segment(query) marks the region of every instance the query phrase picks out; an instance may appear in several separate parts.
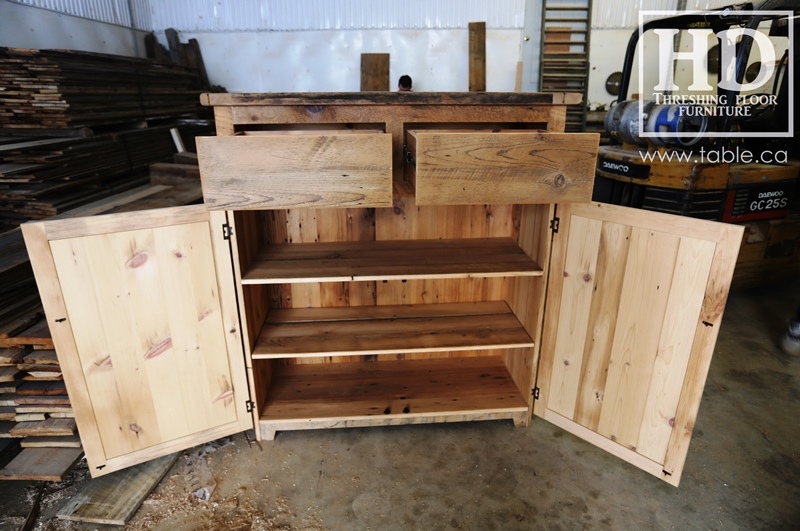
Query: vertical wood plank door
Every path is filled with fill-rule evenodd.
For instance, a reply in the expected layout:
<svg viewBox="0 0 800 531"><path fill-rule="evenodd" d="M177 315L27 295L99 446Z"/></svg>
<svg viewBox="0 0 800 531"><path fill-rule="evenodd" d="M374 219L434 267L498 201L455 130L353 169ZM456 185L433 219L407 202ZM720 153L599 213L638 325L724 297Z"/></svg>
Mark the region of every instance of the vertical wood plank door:
<svg viewBox="0 0 800 531"><path fill-rule="evenodd" d="M203 205L97 217L27 224L23 230L92 475L98 476L252 427L252 420L246 409L248 394L228 242L222 236L225 212L207 212Z"/></svg>
<svg viewBox="0 0 800 531"><path fill-rule="evenodd" d="M680 479L742 236L743 227L596 203L558 206L559 230L554 234L543 342L537 384L541 393L534 413L676 486Z"/></svg>

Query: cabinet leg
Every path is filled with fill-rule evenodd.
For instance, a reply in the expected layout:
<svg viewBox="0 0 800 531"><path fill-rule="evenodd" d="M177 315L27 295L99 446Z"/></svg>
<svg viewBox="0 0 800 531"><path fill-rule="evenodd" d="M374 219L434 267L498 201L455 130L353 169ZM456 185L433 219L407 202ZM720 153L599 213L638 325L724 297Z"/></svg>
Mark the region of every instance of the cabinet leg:
<svg viewBox="0 0 800 531"><path fill-rule="evenodd" d="M530 418L526 413L521 415L517 415L512 418L515 427L528 427L530 424Z"/></svg>
<svg viewBox="0 0 800 531"><path fill-rule="evenodd" d="M276 435L276 431L275 429L265 428L262 427L260 431L261 431L261 439L267 441L271 441L275 439Z"/></svg>

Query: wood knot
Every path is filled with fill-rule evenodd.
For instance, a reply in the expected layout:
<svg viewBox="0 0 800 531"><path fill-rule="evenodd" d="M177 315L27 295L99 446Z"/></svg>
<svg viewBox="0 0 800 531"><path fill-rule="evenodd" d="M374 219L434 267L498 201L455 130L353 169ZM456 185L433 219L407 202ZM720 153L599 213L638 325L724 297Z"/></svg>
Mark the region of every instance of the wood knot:
<svg viewBox="0 0 800 531"><path fill-rule="evenodd" d="M588 273L585 273L583 277L583 280L588 283L589 282L592 280L592 276Z"/></svg>
<svg viewBox="0 0 800 531"><path fill-rule="evenodd" d="M130 424L129 425L129 429L134 432L137 436L137 438L142 430L142 429L138 424L132 423Z"/></svg>
<svg viewBox="0 0 800 531"><path fill-rule="evenodd" d="M148 256L146 252L137 252L134 256L130 258L126 265L129 268L136 268L140 267L145 264L148 259Z"/></svg>
<svg viewBox="0 0 800 531"><path fill-rule="evenodd" d="M567 181L565 176L564 175L559 173L555 176L554 180L554 184L556 188L561 188L565 186Z"/></svg>
<svg viewBox="0 0 800 531"><path fill-rule="evenodd" d="M674 428L675 426L675 418L673 417L674 418L670 418L668 422L670 426L670 427Z"/></svg>

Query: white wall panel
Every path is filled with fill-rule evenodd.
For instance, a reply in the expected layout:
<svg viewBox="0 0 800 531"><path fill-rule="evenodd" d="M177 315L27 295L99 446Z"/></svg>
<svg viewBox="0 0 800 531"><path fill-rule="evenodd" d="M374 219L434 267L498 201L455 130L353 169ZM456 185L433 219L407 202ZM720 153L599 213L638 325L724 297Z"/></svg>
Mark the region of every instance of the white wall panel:
<svg viewBox="0 0 800 531"><path fill-rule="evenodd" d="M182 39L198 38L211 83L225 86L230 92L295 92L360 91L360 53L389 53L391 85L394 89L401 74L412 75L414 91L468 91L468 30L459 30L374 30L210 33L181 33ZM513 91L522 30L487 30L487 91Z"/></svg>
<svg viewBox="0 0 800 531"><path fill-rule="evenodd" d="M437 29L466 28L469 22L485 21L490 29L521 29L524 21L524 0L412 0L396 1L374 0L150 0L154 30L163 31L170 27L182 32L294 31L378 29Z"/></svg>
<svg viewBox="0 0 800 531"><path fill-rule="evenodd" d="M152 27L149 0L16 0L8 0L14 3L44 9L95 21L135 28L141 30L150 31Z"/></svg>

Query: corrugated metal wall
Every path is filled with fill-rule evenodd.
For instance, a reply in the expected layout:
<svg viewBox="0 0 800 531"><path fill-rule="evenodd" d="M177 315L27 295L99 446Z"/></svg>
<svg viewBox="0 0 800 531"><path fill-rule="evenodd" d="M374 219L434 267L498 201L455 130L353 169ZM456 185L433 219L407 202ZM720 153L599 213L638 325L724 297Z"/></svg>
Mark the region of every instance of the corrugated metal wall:
<svg viewBox="0 0 800 531"><path fill-rule="evenodd" d="M150 0L153 16L153 29L159 32L171 27L183 32L285 31L384 29L441 29L466 28L469 22L485 21L490 29L522 29L524 20L525 0L416 0L394 1L364 0Z"/></svg>
<svg viewBox="0 0 800 531"><path fill-rule="evenodd" d="M657 11L675 11L679 5L678 0L593 0L592 25L594 29L633 29L638 27L639 15L640 10ZM688 11L707 10L717 9L732 4L739 3L739 0L686 0L684 9Z"/></svg>
<svg viewBox="0 0 800 531"><path fill-rule="evenodd" d="M148 31L152 30L152 20L149 0L82 0L78 1L72 0L9 0L15 3L49 10L91 20L113 24L135 29Z"/></svg>

